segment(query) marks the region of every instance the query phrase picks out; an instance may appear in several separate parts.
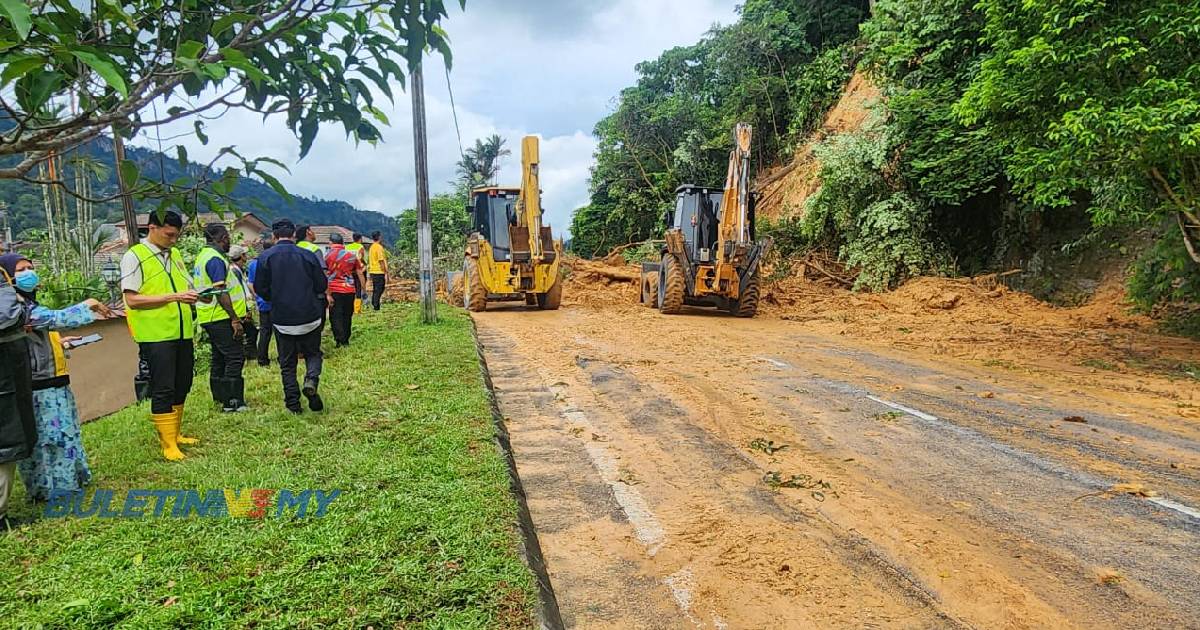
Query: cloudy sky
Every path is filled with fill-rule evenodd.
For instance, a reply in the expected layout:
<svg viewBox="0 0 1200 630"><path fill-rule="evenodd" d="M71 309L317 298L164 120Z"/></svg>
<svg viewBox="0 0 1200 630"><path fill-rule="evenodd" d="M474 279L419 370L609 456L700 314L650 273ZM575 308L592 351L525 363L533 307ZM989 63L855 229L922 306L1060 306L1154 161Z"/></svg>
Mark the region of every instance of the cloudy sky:
<svg viewBox="0 0 1200 630"><path fill-rule="evenodd" d="M613 109L616 94L635 80L634 64L658 56L664 49L696 42L713 24L734 21L736 0L468 0L465 13L453 1L446 27L454 54L450 78L464 145L496 132L506 138L513 154L502 163L500 183L519 184L520 140L525 134L541 135L542 183L546 213L557 232L566 228L572 211L587 201L587 179L595 143L590 133L597 121ZM207 123L208 147L185 140L192 160L208 161L218 147L234 144L243 155L273 157L291 165L292 174L280 178L292 193L347 201L358 207L393 214L415 204L410 96L397 90L395 106L382 105L392 123L377 148L347 140L340 125L323 126L310 154L298 163L298 144L279 119L263 123L259 115L237 111ZM431 188L434 194L450 189L459 150L441 57L431 57L425 71ZM190 122L174 132L190 130Z"/></svg>

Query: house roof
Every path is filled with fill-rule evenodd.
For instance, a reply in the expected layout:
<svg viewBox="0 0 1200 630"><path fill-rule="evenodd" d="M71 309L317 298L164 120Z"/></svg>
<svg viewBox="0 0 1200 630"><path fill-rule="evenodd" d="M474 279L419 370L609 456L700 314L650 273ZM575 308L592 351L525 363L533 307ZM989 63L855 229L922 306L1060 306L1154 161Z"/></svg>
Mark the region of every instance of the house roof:
<svg viewBox="0 0 1200 630"><path fill-rule="evenodd" d="M316 237L315 245L329 244L329 236L334 233L341 234L345 243L350 243L354 231L342 226L332 225L313 225L309 228L313 230Z"/></svg>
<svg viewBox="0 0 1200 630"><path fill-rule="evenodd" d="M248 224L249 229L260 232L268 229L269 225L252 212L246 212L234 217L227 216L223 219L215 213L199 213L196 218L203 225L214 223ZM149 213L139 213L137 216L138 228L144 228L149 226ZM111 225L122 229L126 226L123 220Z"/></svg>

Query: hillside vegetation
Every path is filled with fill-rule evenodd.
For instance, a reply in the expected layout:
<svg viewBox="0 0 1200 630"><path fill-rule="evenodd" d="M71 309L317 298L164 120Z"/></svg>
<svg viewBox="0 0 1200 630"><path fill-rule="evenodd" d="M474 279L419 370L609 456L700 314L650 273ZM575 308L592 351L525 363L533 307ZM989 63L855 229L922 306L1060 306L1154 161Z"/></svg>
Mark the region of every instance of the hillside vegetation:
<svg viewBox="0 0 1200 630"><path fill-rule="evenodd" d="M293 196L287 199L266 183L250 177L239 176L232 190L233 207L242 212L252 212L269 223L274 218L285 216L297 222L321 225L341 225L356 231L369 234L372 230L381 230L389 242L394 241L399 231L393 219L379 212L361 210L343 201ZM0 203L7 204L10 226L18 239L26 230L44 228L46 224L42 187L17 180L0 178ZM112 141L105 136L81 147L67 156L65 170L73 172L76 157L83 156L92 164L87 167L95 196L112 196L117 190ZM178 156L164 155L156 151L135 147L126 147L127 158L139 166L141 172L147 177L172 181L190 181L207 167ZM94 205L94 216L100 222L118 222L122 220L121 201L115 200ZM146 212L158 208L158 203L150 200L137 202L138 212ZM210 170L210 178L219 179L222 173Z"/></svg>
<svg viewBox="0 0 1200 630"><path fill-rule="evenodd" d="M621 93L615 111L595 126L599 145L592 174L590 203L574 213L572 248L582 256L602 255L615 246L657 236L676 185L686 182L721 184L733 123L741 119L755 125L755 160L766 185L770 168L804 160L813 186L763 225L785 257L820 248L831 251L854 273L857 288L881 290L917 275L974 274L1016 268L1044 274L1057 258L1077 267L1097 258L1131 260L1130 295L1140 307L1186 314L1197 297L1196 265L1186 248L1200 189L1200 4L1160 1L880 0L874 4L817 0L746 0L736 24L713 29L696 45L673 49L637 66L639 80ZM839 130L821 124L852 76L879 89L865 120Z"/></svg>

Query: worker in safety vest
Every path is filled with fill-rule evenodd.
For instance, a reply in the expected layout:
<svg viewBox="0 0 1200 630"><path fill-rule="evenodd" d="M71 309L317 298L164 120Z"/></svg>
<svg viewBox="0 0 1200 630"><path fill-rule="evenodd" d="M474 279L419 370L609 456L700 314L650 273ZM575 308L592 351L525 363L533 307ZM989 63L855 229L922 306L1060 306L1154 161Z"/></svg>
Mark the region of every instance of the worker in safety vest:
<svg viewBox="0 0 1200 630"><path fill-rule="evenodd" d="M182 436L180 430L185 401L192 385L194 362L192 305L198 301L198 294L190 285L190 276L179 251L174 247L183 225L181 216L172 210L150 213L148 235L126 252L121 261L122 287L129 327L142 355L149 365L150 376L151 418L158 434L163 457L173 461L185 458L178 446L194 444L199 440Z"/></svg>
<svg viewBox="0 0 1200 630"><path fill-rule="evenodd" d="M367 263L366 255L367 251L363 239L363 234L355 232L352 236L352 242L346 245L345 249L358 257L361 269L366 269ZM360 314L362 307L362 303L365 298L365 281L360 281L360 277L354 276L355 299L353 309L353 314Z"/></svg>
<svg viewBox="0 0 1200 630"><path fill-rule="evenodd" d="M248 314L245 288L241 276L232 272L227 254L231 246L231 237L225 225L213 222L205 227L206 245L197 256L193 270L194 285L197 291L220 291L211 302L197 304L197 321L207 334L212 350L209 379L213 400L221 404L224 412L246 411L243 372L245 360L243 338L245 333L242 321Z"/></svg>
<svg viewBox="0 0 1200 630"><path fill-rule="evenodd" d="M300 225L296 227L295 238L295 244L302 249L309 251L315 254L320 262L323 270L325 268L324 254L319 246L314 243L316 239L315 233L309 225Z"/></svg>

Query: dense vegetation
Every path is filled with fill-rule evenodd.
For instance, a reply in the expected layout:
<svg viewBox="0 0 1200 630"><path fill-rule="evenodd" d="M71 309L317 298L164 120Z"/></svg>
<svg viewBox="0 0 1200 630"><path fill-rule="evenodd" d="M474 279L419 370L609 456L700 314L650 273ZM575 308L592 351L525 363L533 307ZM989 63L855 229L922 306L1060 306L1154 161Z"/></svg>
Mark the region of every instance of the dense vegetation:
<svg viewBox="0 0 1200 630"><path fill-rule="evenodd" d="M676 186L683 183L718 185L723 182L733 125L738 121L750 122L757 131L753 155L760 165L788 158L796 137L811 130L838 94L853 67L853 51L846 45L856 37L859 22L866 17L869 2L837 0L746 0L737 24L713 29L696 45L670 49L657 59L637 65L638 84L622 91L616 110L595 126L598 148L592 173L590 205L576 211L571 227L573 250L583 255L602 254L614 246L648 237L658 231L663 210L670 204Z"/></svg>
<svg viewBox="0 0 1200 630"><path fill-rule="evenodd" d="M919 273L974 273L1013 266L1038 267L1049 249L1059 252L1129 240L1134 233L1155 243L1135 266L1130 295L1144 307L1197 299L1196 266L1180 234L1200 235L1200 3L1099 0L877 0L868 16L867 4L813 0L747 0L735 25L714 29L694 46L674 49L638 66L638 83L622 92L616 110L595 127L598 143L590 203L576 212L572 227L575 252L590 255L657 234L674 186L688 181L719 183L734 120L754 123L758 167L785 162L830 107L853 70L865 73L884 95L863 128L829 138L816 149L823 188L781 223L768 227L785 255L814 247L832 248L858 275L859 288L882 289Z"/></svg>

